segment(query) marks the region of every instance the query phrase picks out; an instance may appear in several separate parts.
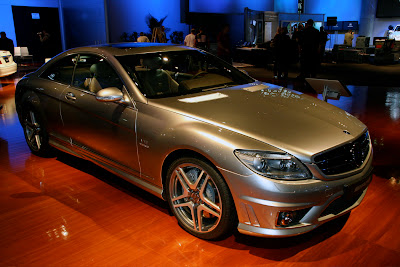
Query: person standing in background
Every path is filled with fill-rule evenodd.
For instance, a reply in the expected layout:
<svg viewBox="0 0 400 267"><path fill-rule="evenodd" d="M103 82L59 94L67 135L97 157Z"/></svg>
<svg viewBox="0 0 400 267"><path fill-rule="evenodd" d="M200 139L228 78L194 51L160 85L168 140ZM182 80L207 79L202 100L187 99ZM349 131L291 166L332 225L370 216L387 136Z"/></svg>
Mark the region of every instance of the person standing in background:
<svg viewBox="0 0 400 267"><path fill-rule="evenodd" d="M50 58L54 56L53 52L53 48L51 42L51 35L46 31L48 30L43 29L42 32L40 32L38 33L41 44L41 50L42 60L47 59L45 58Z"/></svg>
<svg viewBox="0 0 400 267"><path fill-rule="evenodd" d="M289 57L292 55L291 51L291 42L290 38L287 34L287 28L279 27L277 33L273 39L274 47L275 60L274 69L274 79L281 79L279 78L288 79L288 71L291 58Z"/></svg>
<svg viewBox="0 0 400 267"><path fill-rule="evenodd" d="M209 49L209 43L208 36L204 33L204 29L202 28L200 28L199 32L196 37L196 47L206 51L210 50Z"/></svg>
<svg viewBox="0 0 400 267"><path fill-rule="evenodd" d="M217 52L217 56L222 59L231 64L232 62L232 58L230 46L230 37L229 35L230 27L227 23L218 35L217 38L217 45L218 43Z"/></svg>
<svg viewBox="0 0 400 267"><path fill-rule="evenodd" d="M352 42L354 38L354 34L352 30L348 30L348 31L345 35L344 40L344 44L347 46L352 47Z"/></svg>
<svg viewBox="0 0 400 267"><path fill-rule="evenodd" d="M311 19L309 19L306 24L306 26L299 38L300 52L300 61L301 69L300 78L310 78L308 77L314 78L316 77L317 69L319 63L320 47L320 32L314 28L314 21Z"/></svg>
<svg viewBox="0 0 400 267"><path fill-rule="evenodd" d="M325 31L323 26L321 26L320 29L320 63L322 62L324 57L326 44L328 40L328 33Z"/></svg>
<svg viewBox="0 0 400 267"><path fill-rule="evenodd" d="M14 58L14 44L12 40L6 37L6 33L3 31L4 32L0 32L1 37L0 40L0 50L2 50L9 51Z"/></svg>
<svg viewBox="0 0 400 267"><path fill-rule="evenodd" d="M192 28L191 33L190 33L185 37L184 41L184 45L187 46L192 47L196 47L196 31L197 30L193 29Z"/></svg>
<svg viewBox="0 0 400 267"><path fill-rule="evenodd" d="M143 32L140 32L140 36L138 37L137 42L150 42L147 36L145 36Z"/></svg>
<svg viewBox="0 0 400 267"><path fill-rule="evenodd" d="M391 25L389 25L387 30L385 31L383 36L387 38L389 38L391 34L392 32L393 34L393 29L395 28Z"/></svg>
<svg viewBox="0 0 400 267"><path fill-rule="evenodd" d="M295 40L298 44L299 42L299 40L301 35L304 28L302 23L299 23L297 27L294 28L294 31L292 35L292 40Z"/></svg>

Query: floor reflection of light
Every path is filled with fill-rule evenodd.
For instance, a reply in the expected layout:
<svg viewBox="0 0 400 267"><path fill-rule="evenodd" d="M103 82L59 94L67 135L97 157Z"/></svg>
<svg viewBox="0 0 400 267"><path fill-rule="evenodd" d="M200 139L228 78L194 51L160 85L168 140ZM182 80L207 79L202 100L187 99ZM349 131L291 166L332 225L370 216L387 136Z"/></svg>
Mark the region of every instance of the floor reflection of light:
<svg viewBox="0 0 400 267"><path fill-rule="evenodd" d="M67 240L69 235L69 233L65 225L61 225L57 228L56 228L46 231L46 233L50 241L53 241L51 240L62 238L63 240Z"/></svg>
<svg viewBox="0 0 400 267"><path fill-rule="evenodd" d="M389 183L392 188L393 189L397 191L400 190L400 178L396 177L393 177L393 176L389 179Z"/></svg>
<svg viewBox="0 0 400 267"><path fill-rule="evenodd" d="M392 120L398 120L400 117L400 92L396 91L390 91L392 92L387 92L385 106L389 108L390 114L390 118L391 116Z"/></svg>
<svg viewBox="0 0 400 267"><path fill-rule="evenodd" d="M69 233L68 232L66 229L66 228L63 224L61 227L61 234L65 237L67 237Z"/></svg>
<svg viewBox="0 0 400 267"><path fill-rule="evenodd" d="M383 146L382 147L385 145L384 138L383 136L381 137L378 139L379 138L374 138L373 140L373 144L375 148L379 146Z"/></svg>
<svg viewBox="0 0 400 267"><path fill-rule="evenodd" d="M19 146L19 141L24 140L24 134L16 113L9 112L9 107L7 104L7 115L3 114L0 114L0 140L4 146L2 150L3 155L9 154L6 158L7 162L3 162L2 167L10 168L14 172L22 171L25 170L25 163L30 159L31 155L30 153L26 153L28 146Z"/></svg>
<svg viewBox="0 0 400 267"><path fill-rule="evenodd" d="M15 102L14 98L11 98L7 99L0 99L0 104L3 105L3 109L0 112L0 118L3 122L5 124L6 122L11 123L12 123L16 120L14 119L19 117L13 115L17 114L16 113ZM7 122L6 120L7 118Z"/></svg>

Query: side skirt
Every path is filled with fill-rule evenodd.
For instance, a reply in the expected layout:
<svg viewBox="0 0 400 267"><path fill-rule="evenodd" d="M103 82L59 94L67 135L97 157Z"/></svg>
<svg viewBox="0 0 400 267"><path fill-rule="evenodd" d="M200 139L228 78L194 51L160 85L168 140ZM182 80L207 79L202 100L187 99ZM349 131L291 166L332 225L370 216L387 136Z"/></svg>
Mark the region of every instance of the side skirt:
<svg viewBox="0 0 400 267"><path fill-rule="evenodd" d="M49 144L57 149L72 155L83 159L88 160L101 167L137 186L150 193L164 200L162 193L163 189L159 187L147 182L128 172L116 166L116 164L111 164L107 162L104 158L87 150L77 146L72 147L71 144L56 137L53 135L50 137Z"/></svg>

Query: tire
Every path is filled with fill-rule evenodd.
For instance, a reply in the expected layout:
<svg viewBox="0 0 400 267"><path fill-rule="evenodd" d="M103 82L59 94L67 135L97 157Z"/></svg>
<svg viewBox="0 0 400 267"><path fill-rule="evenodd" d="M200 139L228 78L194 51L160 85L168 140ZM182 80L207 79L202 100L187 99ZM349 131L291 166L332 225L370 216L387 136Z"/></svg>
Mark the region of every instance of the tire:
<svg viewBox="0 0 400 267"><path fill-rule="evenodd" d="M182 228L191 234L202 239L209 240L218 240L230 235L237 226L237 216L234 203L228 187L219 173L208 163L198 158L185 157L176 160L172 163L167 173L166 182L166 193L169 205L173 214Z"/></svg>
<svg viewBox="0 0 400 267"><path fill-rule="evenodd" d="M42 117L38 111L34 108L29 105L23 110L22 117L22 121L21 121L24 132L25 139L32 153L38 156L47 157L51 155L51 148L49 142L48 134L45 127L44 121Z"/></svg>

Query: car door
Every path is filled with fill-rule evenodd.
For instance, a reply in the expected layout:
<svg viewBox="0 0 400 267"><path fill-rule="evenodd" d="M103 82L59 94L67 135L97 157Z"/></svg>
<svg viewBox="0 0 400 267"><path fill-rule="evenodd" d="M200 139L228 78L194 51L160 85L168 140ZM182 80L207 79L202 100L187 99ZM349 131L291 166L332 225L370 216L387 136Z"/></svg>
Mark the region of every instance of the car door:
<svg viewBox="0 0 400 267"><path fill-rule="evenodd" d="M60 115L60 106L59 99L64 91L69 88L72 81L72 77L76 61L77 55L69 55L53 63L49 63L49 67L44 70L39 76L39 78L34 78L30 79L30 85L32 89L36 91L40 99L40 108L43 112L46 118L46 128L50 135L59 139L64 139L60 134L62 127L62 123Z"/></svg>
<svg viewBox="0 0 400 267"><path fill-rule="evenodd" d="M61 112L64 125L62 133L70 138L70 146L79 152L101 163L105 163L112 167L116 167L124 171L132 172L139 177L140 172L137 151L135 126L137 111L134 105L129 99L123 83L112 66L105 59L98 55L90 54L80 54L74 73L73 81L71 87L65 90L61 98ZM110 87L115 87L121 90L124 94L126 101L122 102L101 102L96 99L96 94L99 90Z"/></svg>

